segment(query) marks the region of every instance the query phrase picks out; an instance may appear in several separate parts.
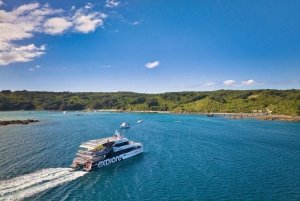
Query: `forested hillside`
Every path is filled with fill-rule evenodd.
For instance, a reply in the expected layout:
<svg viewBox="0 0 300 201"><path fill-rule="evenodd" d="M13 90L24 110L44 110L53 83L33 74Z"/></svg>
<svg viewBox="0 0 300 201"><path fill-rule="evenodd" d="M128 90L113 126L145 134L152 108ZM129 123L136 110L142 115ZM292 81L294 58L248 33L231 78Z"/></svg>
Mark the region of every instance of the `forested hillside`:
<svg viewBox="0 0 300 201"><path fill-rule="evenodd" d="M48 110L71 110L94 109L108 109L129 110L127 111L138 110L167 111L174 112L195 112L199 113L216 112L245 112L249 113L255 110L261 110L264 112L269 109L274 114L283 114L296 116L300 114L300 90L290 89L292 90L222 90L206 92L174 92L159 94L147 94L128 92L97 93L89 92L79 93L61 92L18 91L12 92L9 90L3 90L0 94L0 111L13 110L31 110L35 109Z"/></svg>

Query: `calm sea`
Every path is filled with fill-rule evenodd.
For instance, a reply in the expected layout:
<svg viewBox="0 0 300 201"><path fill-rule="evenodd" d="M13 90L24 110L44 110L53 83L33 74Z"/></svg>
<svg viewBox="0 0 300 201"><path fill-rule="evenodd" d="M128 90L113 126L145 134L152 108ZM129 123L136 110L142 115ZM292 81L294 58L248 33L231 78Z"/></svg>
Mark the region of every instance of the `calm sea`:
<svg viewBox="0 0 300 201"><path fill-rule="evenodd" d="M15 119L36 119L42 122L25 125L12 125L0 127L0 200L127 200L300 200L300 123L273 121L262 121L254 119L248 119L234 120L221 117L215 117L209 118L204 115L154 114L93 112L89 113L75 112L69 112L65 115L61 112L33 111L20 111L16 112L0 112L0 120ZM81 142L106 137L113 135L115 130L131 140L144 143L144 153L130 159L87 173L80 171L69 171L69 167ZM119 129L119 125L125 121L131 123L131 128L124 130ZM139 118L144 121L140 124L136 123ZM84 114L77 117L73 114Z"/></svg>

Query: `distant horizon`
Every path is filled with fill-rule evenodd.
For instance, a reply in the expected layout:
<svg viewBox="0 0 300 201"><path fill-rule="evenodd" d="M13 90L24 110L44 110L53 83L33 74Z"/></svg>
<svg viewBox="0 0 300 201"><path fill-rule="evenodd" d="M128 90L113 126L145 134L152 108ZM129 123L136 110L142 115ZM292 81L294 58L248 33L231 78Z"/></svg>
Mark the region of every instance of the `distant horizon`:
<svg viewBox="0 0 300 201"><path fill-rule="evenodd" d="M158 94L169 93L173 93L192 92L209 92L225 90L236 91L249 91L268 90L277 90L281 91L296 90L300 90L300 89L290 88L292 89L274 89L268 88L264 89L260 88L262 89L221 89L206 91L174 91L158 93L149 93L143 92L125 91L45 91L25 90L27 89L21 90L15 90L15 91L7 89L1 90L0 91L0 92L5 91L18 92L26 91L29 92L34 92L59 93L129 93L148 94Z"/></svg>

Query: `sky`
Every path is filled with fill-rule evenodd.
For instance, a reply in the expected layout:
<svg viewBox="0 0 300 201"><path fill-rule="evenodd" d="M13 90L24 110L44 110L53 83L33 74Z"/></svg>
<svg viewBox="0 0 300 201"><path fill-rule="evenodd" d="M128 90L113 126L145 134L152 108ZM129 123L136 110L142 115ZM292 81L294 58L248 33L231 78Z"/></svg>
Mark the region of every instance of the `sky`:
<svg viewBox="0 0 300 201"><path fill-rule="evenodd" d="M56 0L0 0L0 90L22 90L35 91L106 92L129 91L141 93L157 93L187 91L209 91L223 89L237 90L260 89L300 89L300 0L233 1L175 0L70 0L66 1Z"/></svg>

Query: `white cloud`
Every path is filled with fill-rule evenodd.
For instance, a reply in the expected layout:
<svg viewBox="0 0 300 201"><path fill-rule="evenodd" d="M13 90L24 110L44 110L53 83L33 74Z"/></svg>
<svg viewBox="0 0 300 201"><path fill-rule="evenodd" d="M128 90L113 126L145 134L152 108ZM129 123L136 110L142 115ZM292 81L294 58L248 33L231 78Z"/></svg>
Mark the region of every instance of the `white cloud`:
<svg viewBox="0 0 300 201"><path fill-rule="evenodd" d="M31 4L26 4L21 6L16 9L15 9L11 12L15 15L19 15L28 13L28 12L36 9L40 6L39 3L29 3Z"/></svg>
<svg viewBox="0 0 300 201"><path fill-rule="evenodd" d="M106 0L106 4L105 7L114 8L112 7L117 7L118 6L120 2L119 2L112 0Z"/></svg>
<svg viewBox="0 0 300 201"><path fill-rule="evenodd" d="M136 21L130 24L134 25L137 25L141 23L140 21Z"/></svg>
<svg viewBox="0 0 300 201"><path fill-rule="evenodd" d="M44 33L53 35L58 34L62 34L68 31L87 33L93 31L98 27L103 25L103 20L108 16L100 12L92 12L83 8L79 8L74 14L75 5L68 12L61 9L52 9L49 4L41 5L38 3L31 3L29 4L25 4L15 8L11 11L0 10L0 65L8 65L9 63L20 62L27 62L32 60L36 57L38 57L45 53L45 46L40 46L33 44L21 46L14 43L17 40L22 40L33 37L37 33ZM0 7L4 1L0 0ZM92 4L88 3L87 6L92 7Z"/></svg>
<svg viewBox="0 0 300 201"><path fill-rule="evenodd" d="M43 26L45 28L44 32L52 35L64 33L63 32L68 29L72 26L72 23L67 21L66 19L62 18L54 17L56 18L52 18L46 21Z"/></svg>
<svg viewBox="0 0 300 201"><path fill-rule="evenodd" d="M38 66L37 64L36 68L40 68L39 64Z"/></svg>
<svg viewBox="0 0 300 201"><path fill-rule="evenodd" d="M75 30L76 30L83 33L88 33L95 30L98 26L102 26L103 24L103 20L101 19L104 19L108 16L100 12L93 12L86 15L83 9L78 9L73 17L73 21L75 25Z"/></svg>
<svg viewBox="0 0 300 201"><path fill-rule="evenodd" d="M86 9L90 9L94 6L90 3L89 3L84 7Z"/></svg>
<svg viewBox="0 0 300 201"><path fill-rule="evenodd" d="M33 44L26 46L15 47L12 43L9 49L9 50L4 51L0 51L0 65L6 65L10 63L19 62L25 62L32 61L33 58L38 57L45 53L44 50L45 50L45 46L37 47Z"/></svg>
<svg viewBox="0 0 300 201"><path fill-rule="evenodd" d="M159 65L161 63L158 61L154 61L156 62L148 62L145 66L148 68L153 68Z"/></svg>
<svg viewBox="0 0 300 201"><path fill-rule="evenodd" d="M33 68L29 68L29 71L34 71L34 69Z"/></svg>
<svg viewBox="0 0 300 201"><path fill-rule="evenodd" d="M237 81L233 80L227 80L222 83L227 86L228 86L233 84Z"/></svg>
<svg viewBox="0 0 300 201"><path fill-rule="evenodd" d="M210 82L203 85L204 86L212 86L217 84L213 82L212 82Z"/></svg>
<svg viewBox="0 0 300 201"><path fill-rule="evenodd" d="M110 68L112 66L102 66L102 68Z"/></svg>
<svg viewBox="0 0 300 201"><path fill-rule="evenodd" d="M254 80L251 79L247 81L243 81L242 84L245 85L252 85L256 83Z"/></svg>
<svg viewBox="0 0 300 201"><path fill-rule="evenodd" d="M61 13L65 12L61 9L56 9L54 10L49 7L49 5L45 4L47 5L45 5L41 8L35 10L30 13L30 14L32 17L36 17L37 15L41 21L44 20L47 15L52 15ZM41 18L42 17L44 18Z"/></svg>

